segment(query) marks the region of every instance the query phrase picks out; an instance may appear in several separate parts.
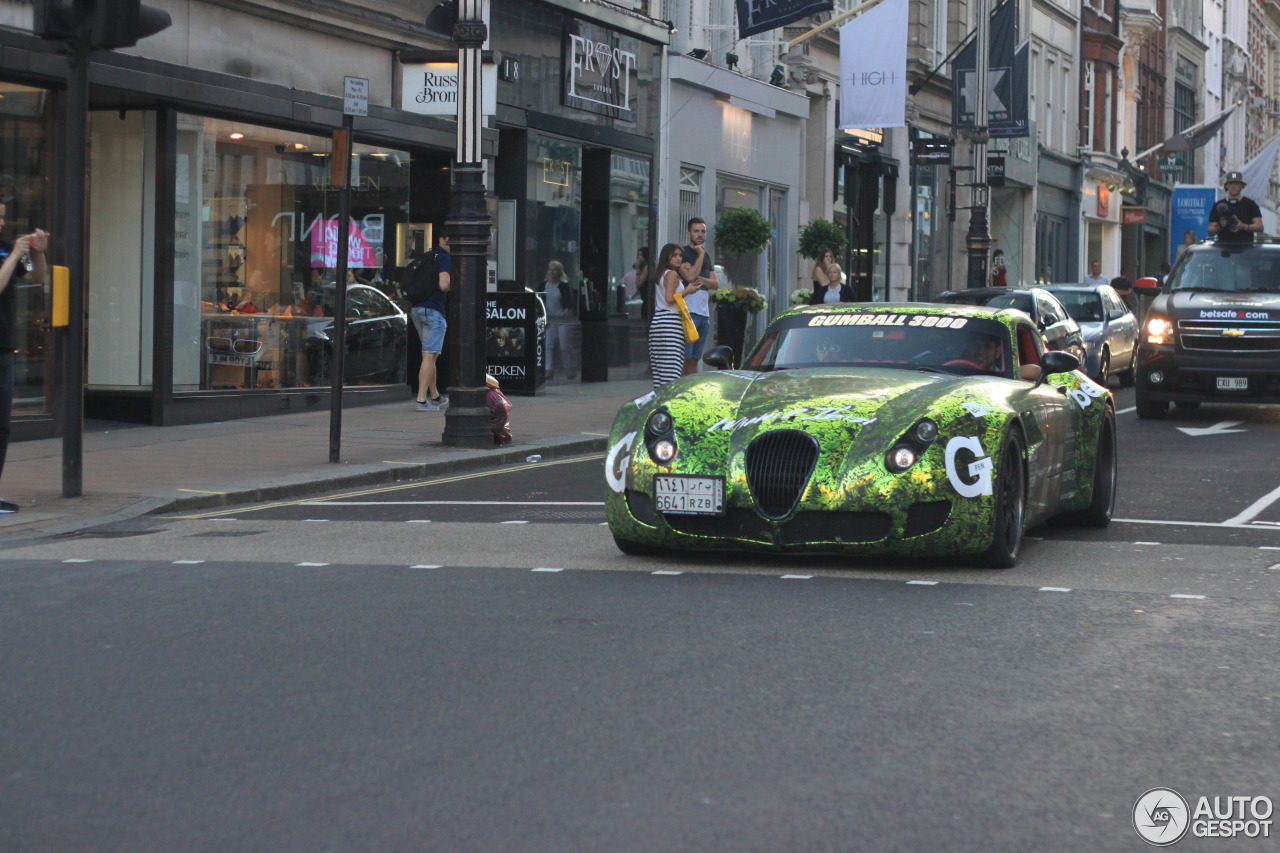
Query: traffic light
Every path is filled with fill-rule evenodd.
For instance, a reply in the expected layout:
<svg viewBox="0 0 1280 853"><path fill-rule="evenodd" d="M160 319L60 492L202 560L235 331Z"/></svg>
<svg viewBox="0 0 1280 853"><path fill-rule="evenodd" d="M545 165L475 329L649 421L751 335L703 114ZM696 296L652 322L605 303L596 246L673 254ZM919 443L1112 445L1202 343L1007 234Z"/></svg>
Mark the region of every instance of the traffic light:
<svg viewBox="0 0 1280 853"><path fill-rule="evenodd" d="M87 37L93 49L107 49L134 46L141 39L159 32L171 25L170 14L163 10L143 5L137 0L35 0L33 32L41 38L64 41Z"/></svg>

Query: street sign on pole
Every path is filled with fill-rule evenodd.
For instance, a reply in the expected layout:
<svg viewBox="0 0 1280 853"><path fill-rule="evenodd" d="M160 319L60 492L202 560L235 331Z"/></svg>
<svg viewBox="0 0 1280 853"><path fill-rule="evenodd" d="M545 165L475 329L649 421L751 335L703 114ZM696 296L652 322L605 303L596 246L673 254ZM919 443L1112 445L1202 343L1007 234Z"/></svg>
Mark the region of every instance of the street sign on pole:
<svg viewBox="0 0 1280 853"><path fill-rule="evenodd" d="M365 78L349 77L344 77L344 101L343 114L349 116L368 116L369 80Z"/></svg>

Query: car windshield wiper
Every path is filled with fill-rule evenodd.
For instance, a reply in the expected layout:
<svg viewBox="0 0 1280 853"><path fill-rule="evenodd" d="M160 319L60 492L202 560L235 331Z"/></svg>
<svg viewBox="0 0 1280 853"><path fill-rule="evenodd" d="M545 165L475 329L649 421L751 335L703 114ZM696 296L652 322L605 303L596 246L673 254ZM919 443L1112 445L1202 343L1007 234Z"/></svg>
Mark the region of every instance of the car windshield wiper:
<svg viewBox="0 0 1280 853"><path fill-rule="evenodd" d="M1193 286L1189 287L1181 287L1173 289L1172 292L1236 292L1233 290L1222 288L1199 286Z"/></svg>
<svg viewBox="0 0 1280 853"><path fill-rule="evenodd" d="M914 369L920 372L937 373L942 374L947 372L936 367L928 366L916 366Z"/></svg>

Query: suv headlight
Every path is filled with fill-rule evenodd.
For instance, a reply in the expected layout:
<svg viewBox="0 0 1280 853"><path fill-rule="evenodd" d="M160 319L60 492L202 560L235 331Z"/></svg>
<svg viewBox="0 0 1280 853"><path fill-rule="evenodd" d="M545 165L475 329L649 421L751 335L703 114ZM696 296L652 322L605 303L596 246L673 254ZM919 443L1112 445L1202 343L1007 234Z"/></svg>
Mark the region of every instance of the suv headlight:
<svg viewBox="0 0 1280 853"><path fill-rule="evenodd" d="M1168 344L1173 343L1175 328L1173 323L1170 319L1159 316L1151 316L1147 321L1145 328L1145 336L1146 342L1154 344Z"/></svg>

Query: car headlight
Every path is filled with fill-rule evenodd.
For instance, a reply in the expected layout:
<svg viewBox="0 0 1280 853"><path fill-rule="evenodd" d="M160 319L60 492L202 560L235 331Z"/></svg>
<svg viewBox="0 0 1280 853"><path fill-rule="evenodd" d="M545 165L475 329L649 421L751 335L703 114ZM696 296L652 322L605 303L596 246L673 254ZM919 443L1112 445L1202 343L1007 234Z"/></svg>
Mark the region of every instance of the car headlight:
<svg viewBox="0 0 1280 853"><path fill-rule="evenodd" d="M1146 341L1153 344L1164 344L1173 342L1175 327L1169 318L1158 316L1153 316L1148 319L1145 327Z"/></svg>
<svg viewBox="0 0 1280 853"><path fill-rule="evenodd" d="M924 418L917 423L913 429L912 432L917 441L926 445L930 443L937 437L938 429L937 423L928 418Z"/></svg>
<svg viewBox="0 0 1280 853"><path fill-rule="evenodd" d="M919 453L913 448L906 445L898 445L891 449L886 460L886 467L891 471L896 473L904 471L917 461Z"/></svg>
<svg viewBox="0 0 1280 853"><path fill-rule="evenodd" d="M647 429L651 435L658 436L666 434L671 431L673 424L673 420L671 416L668 412L659 410L650 415L647 422Z"/></svg>

